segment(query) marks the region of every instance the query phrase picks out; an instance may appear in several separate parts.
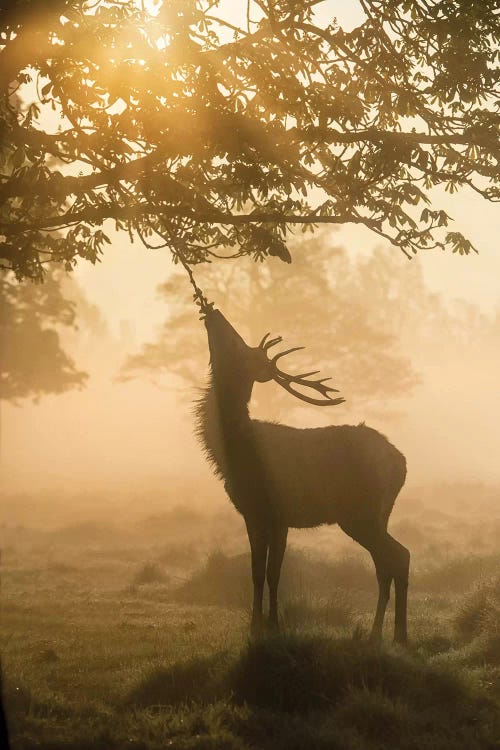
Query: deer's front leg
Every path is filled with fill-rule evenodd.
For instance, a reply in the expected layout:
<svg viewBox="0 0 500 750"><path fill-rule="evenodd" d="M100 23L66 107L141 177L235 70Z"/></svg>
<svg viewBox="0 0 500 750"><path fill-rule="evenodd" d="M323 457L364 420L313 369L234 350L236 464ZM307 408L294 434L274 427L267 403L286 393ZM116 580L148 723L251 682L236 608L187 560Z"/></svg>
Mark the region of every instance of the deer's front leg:
<svg viewBox="0 0 500 750"><path fill-rule="evenodd" d="M269 601L270 605L269 616L269 621L271 628L278 629L278 608L277 595L282 563L286 547L288 528L281 526L274 526L271 531L269 541L269 553L267 565L267 580L269 588Z"/></svg>
<svg viewBox="0 0 500 750"><path fill-rule="evenodd" d="M252 636L259 636L262 632L263 618L263 594L265 578L268 547L268 536L267 529L258 523L249 521L245 518L251 551L253 589L254 593L253 598L253 605L251 627L251 632Z"/></svg>

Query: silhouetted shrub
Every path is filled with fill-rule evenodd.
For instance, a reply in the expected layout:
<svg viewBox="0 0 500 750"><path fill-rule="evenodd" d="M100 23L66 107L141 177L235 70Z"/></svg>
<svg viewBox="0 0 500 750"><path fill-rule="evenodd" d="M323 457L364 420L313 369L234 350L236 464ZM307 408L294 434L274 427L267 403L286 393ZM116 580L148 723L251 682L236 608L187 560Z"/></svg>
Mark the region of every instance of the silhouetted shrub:
<svg viewBox="0 0 500 750"><path fill-rule="evenodd" d="M169 580L157 562L145 562L135 574L133 580L133 584L137 585L157 583L163 583Z"/></svg>

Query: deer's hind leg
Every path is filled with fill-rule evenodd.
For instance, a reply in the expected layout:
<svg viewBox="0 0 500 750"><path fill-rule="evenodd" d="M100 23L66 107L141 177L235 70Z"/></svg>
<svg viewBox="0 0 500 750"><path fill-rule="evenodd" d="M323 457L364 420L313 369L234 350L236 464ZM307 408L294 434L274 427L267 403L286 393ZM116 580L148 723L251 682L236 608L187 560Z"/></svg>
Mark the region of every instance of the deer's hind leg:
<svg viewBox="0 0 500 750"><path fill-rule="evenodd" d="M278 629L278 605L277 594L282 563L286 547L288 528L281 526L273 526L270 532L269 539L269 552L267 564L267 579L269 590L269 623L272 629Z"/></svg>
<svg viewBox="0 0 500 750"><path fill-rule="evenodd" d="M395 624L394 639L396 643L406 644L407 640L407 597L409 576L410 556L409 550L388 534L387 535L392 550L392 554L395 588Z"/></svg>
<svg viewBox="0 0 500 750"><path fill-rule="evenodd" d="M395 626L394 641L401 643L406 643L407 637L407 596L409 565L409 551L389 535L385 529L375 528L367 523L340 524L345 532L370 552L375 566L379 590L378 601L370 637L371 642L380 642L387 605L390 597L390 590L393 579L395 583L396 602L395 607Z"/></svg>
<svg viewBox="0 0 500 750"><path fill-rule="evenodd" d="M370 637L371 642L379 643L381 639L385 614L390 595L390 590L393 577L388 559L383 553L384 546L383 537L386 532L368 522L351 522L339 522L342 529L352 538L369 551L374 562L378 585L378 600Z"/></svg>
<svg viewBox="0 0 500 750"><path fill-rule="evenodd" d="M386 597L383 607L383 613L379 613L379 605L377 608L371 636L373 640L377 641L381 639L385 607L389 599L391 581L394 580L395 588L395 620L394 641L401 644L407 644L407 597L410 554L407 548L402 545L386 532L385 532L377 542L374 548L370 551L375 564L379 586L379 604L381 597Z"/></svg>
<svg viewBox="0 0 500 750"><path fill-rule="evenodd" d="M251 636L257 636L262 633L263 619L263 595L266 571L266 563L267 559L269 542L268 529L261 523L245 518L246 525L251 549L251 558L253 589L253 601L251 627Z"/></svg>
<svg viewBox="0 0 500 750"><path fill-rule="evenodd" d="M389 578L389 587L387 595L388 601L391 581L394 580L395 590L395 618L394 641L401 644L407 644L407 597L410 556L409 550L392 537L386 530L380 538L371 552L376 568L378 578L380 569L385 579ZM377 618L378 612L377 608L372 634L373 640L380 640L382 631L383 620L379 623Z"/></svg>
<svg viewBox="0 0 500 750"><path fill-rule="evenodd" d="M390 591L393 578L390 569L378 555L371 552L375 566L378 585L378 596L377 605L371 632L370 637L371 642L379 644L382 639L382 633L386 610L390 597Z"/></svg>

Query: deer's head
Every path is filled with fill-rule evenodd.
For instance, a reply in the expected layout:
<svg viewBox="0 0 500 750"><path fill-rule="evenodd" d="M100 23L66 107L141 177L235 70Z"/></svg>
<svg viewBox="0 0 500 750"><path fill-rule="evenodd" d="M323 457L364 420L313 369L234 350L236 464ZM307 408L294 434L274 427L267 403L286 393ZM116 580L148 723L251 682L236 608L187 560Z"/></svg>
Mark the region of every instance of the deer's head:
<svg viewBox="0 0 500 750"><path fill-rule="evenodd" d="M220 380L225 388L238 385L248 391L248 399L254 382L266 382L273 380L294 396L308 403L321 406L330 406L345 402L343 398L333 398L329 395L339 391L325 384L331 378L310 379L320 371L309 372L299 375L291 375L278 368L278 361L286 355L305 347L293 347L269 357L268 351L282 341L281 337L269 338L270 334L266 334L257 347L248 346L219 310L210 309L205 315L205 324L208 335L211 365L214 376ZM319 398L309 395L298 389L309 389L322 396Z"/></svg>

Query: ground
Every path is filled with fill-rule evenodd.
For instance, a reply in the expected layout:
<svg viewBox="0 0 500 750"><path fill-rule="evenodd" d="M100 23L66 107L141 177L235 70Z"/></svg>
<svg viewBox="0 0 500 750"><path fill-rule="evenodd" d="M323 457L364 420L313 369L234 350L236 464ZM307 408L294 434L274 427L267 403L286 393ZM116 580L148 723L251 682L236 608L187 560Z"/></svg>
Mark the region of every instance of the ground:
<svg viewBox="0 0 500 750"><path fill-rule="evenodd" d="M283 576L281 616L283 633L252 642L248 638L250 589L249 564L241 522L229 507L218 512L196 511L186 504L153 514L100 514L93 509L72 520L41 512L42 499L33 513L18 499L8 507L4 526L1 637L5 703L14 750L93 750L178 748L182 749L367 750L394 748L401 750L492 750L500 745L500 614L498 493L478 487L467 502L448 504L445 510L410 498L395 515L391 531L412 550L409 632L412 640L407 650L391 644L393 609L388 612L384 644L379 650L369 645L366 638L376 599L375 579L366 554L332 529L292 534Z"/></svg>

